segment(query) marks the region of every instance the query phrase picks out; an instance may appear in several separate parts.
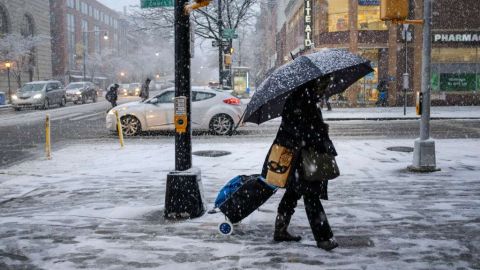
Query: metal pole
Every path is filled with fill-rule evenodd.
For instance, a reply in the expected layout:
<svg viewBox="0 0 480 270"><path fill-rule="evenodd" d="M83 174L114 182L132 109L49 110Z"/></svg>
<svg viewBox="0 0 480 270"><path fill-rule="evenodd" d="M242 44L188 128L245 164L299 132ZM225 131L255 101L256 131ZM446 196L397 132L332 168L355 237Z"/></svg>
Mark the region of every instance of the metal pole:
<svg viewBox="0 0 480 270"><path fill-rule="evenodd" d="M8 86L8 90L9 102L11 105L12 101L11 89L10 74L10 67L8 67L7 70L7 74Z"/></svg>
<svg viewBox="0 0 480 270"><path fill-rule="evenodd" d="M83 38L83 81L86 81L86 37L85 39L86 33L84 32L82 32Z"/></svg>
<svg viewBox="0 0 480 270"><path fill-rule="evenodd" d="M191 102L190 93L191 83L190 64L191 60L190 39L190 25L189 14L185 13L184 6L190 1L186 0L177 0L175 3L175 97L177 98L183 95L186 99L186 111L187 117L186 132L176 132L175 139L175 169L179 171L189 170L192 166L191 143L191 123L190 119L191 115Z"/></svg>
<svg viewBox="0 0 480 270"><path fill-rule="evenodd" d="M431 0L424 0L424 13L425 19L423 36L422 71L422 84L423 102L421 119L420 140L428 140L430 131L430 91L431 87L430 83L431 79L431 29L432 9Z"/></svg>
<svg viewBox="0 0 480 270"><path fill-rule="evenodd" d="M405 74L408 74L408 24L404 24L405 42ZM404 93L404 115L406 115L407 99L407 87L403 87Z"/></svg>
<svg viewBox="0 0 480 270"><path fill-rule="evenodd" d="M424 0L424 17L422 67L422 87L421 91L423 98L421 113L420 138L415 141L414 149L413 162L411 169L417 171L430 172L438 170L436 167L435 148L435 144L434 140L430 139L430 100L431 78L431 33L432 11L432 7L431 0Z"/></svg>
<svg viewBox="0 0 480 270"><path fill-rule="evenodd" d="M219 85L222 90L223 88L223 46L222 41L223 43L223 36L222 38L223 33L223 29L222 10L222 0L218 0L218 5L217 9L218 15L218 21L219 41Z"/></svg>

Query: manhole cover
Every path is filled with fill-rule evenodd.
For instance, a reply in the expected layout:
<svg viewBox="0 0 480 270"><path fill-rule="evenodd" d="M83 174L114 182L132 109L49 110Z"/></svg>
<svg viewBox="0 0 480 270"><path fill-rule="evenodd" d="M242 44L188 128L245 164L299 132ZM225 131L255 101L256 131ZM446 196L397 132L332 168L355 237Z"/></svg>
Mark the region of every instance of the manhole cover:
<svg viewBox="0 0 480 270"><path fill-rule="evenodd" d="M407 153L415 151L413 147L397 146L392 146L394 147L387 147L387 150L401 152L407 152Z"/></svg>
<svg viewBox="0 0 480 270"><path fill-rule="evenodd" d="M191 153L194 155L208 157L218 157L228 155L232 153L227 151L207 150L209 151L198 151Z"/></svg>

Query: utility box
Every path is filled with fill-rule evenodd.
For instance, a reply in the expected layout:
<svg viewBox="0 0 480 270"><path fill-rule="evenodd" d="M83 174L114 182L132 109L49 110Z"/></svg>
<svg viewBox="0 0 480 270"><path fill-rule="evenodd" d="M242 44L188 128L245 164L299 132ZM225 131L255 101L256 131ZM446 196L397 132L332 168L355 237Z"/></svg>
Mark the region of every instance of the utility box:
<svg viewBox="0 0 480 270"><path fill-rule="evenodd" d="M399 21L406 20L408 16L409 8L409 0L381 0L380 9L380 16L381 20L386 21Z"/></svg>

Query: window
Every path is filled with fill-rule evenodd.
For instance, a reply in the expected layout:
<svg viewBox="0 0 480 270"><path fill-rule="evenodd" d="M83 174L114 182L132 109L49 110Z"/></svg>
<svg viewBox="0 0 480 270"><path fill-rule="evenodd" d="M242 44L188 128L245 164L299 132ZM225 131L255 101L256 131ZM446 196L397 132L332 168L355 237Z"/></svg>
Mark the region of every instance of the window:
<svg viewBox="0 0 480 270"><path fill-rule="evenodd" d="M86 15L88 15L88 5L86 3L82 2L81 3L81 12Z"/></svg>
<svg viewBox="0 0 480 270"><path fill-rule="evenodd" d="M88 5L88 15L92 17L93 15L93 7L90 5Z"/></svg>
<svg viewBox="0 0 480 270"><path fill-rule="evenodd" d="M76 10L79 11L81 10L80 5L81 7L80 3L80 0L76 0Z"/></svg>
<svg viewBox="0 0 480 270"><path fill-rule="evenodd" d="M74 0L67 0L67 7L72 8L72 9L75 8L75 4Z"/></svg>
<svg viewBox="0 0 480 270"><path fill-rule="evenodd" d="M205 100L215 97L215 94L211 93L201 92L193 91L193 102Z"/></svg>
<svg viewBox="0 0 480 270"><path fill-rule="evenodd" d="M99 20L99 10L95 8L94 9L94 18L95 20Z"/></svg>
<svg viewBox="0 0 480 270"><path fill-rule="evenodd" d="M67 13L67 43L68 57L68 61L70 69L73 69L75 64L75 42L76 44L75 37L75 18L73 14L71 14Z"/></svg>
<svg viewBox="0 0 480 270"><path fill-rule="evenodd" d="M0 3L0 34L4 34L9 32L9 22L7 12L5 8Z"/></svg>
<svg viewBox="0 0 480 270"><path fill-rule="evenodd" d="M175 96L175 92L173 91L166 91L168 92L164 93L157 97L158 102L156 103L173 103L174 101Z"/></svg>
<svg viewBox="0 0 480 270"><path fill-rule="evenodd" d="M433 91L480 91L480 47L475 48L432 48L432 72L431 83Z"/></svg>
<svg viewBox="0 0 480 270"><path fill-rule="evenodd" d="M25 14L21 25L21 31L22 36L26 37L35 35L34 34L34 22L32 16Z"/></svg>
<svg viewBox="0 0 480 270"><path fill-rule="evenodd" d="M100 53L100 30L99 26L94 26L94 30L95 38L94 42L95 50L96 53Z"/></svg>
<svg viewBox="0 0 480 270"><path fill-rule="evenodd" d="M328 10L327 8L328 24L328 31L330 32L347 31L348 29L349 4L348 3L349 0L327 0Z"/></svg>
<svg viewBox="0 0 480 270"><path fill-rule="evenodd" d="M88 53L89 49L89 45L88 32L88 21L84 19L82 19L82 23L81 28L82 26L83 43L85 52Z"/></svg>
<svg viewBox="0 0 480 270"><path fill-rule="evenodd" d="M384 22L380 20L380 6L379 1L369 0L359 1L358 10L358 24L357 26L359 30L387 30L387 26Z"/></svg>

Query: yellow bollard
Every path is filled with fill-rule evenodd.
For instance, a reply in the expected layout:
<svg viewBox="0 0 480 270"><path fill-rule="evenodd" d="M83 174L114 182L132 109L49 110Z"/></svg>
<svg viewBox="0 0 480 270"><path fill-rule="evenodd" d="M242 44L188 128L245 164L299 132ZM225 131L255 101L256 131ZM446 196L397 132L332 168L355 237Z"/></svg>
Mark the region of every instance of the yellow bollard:
<svg viewBox="0 0 480 270"><path fill-rule="evenodd" d="M45 146L45 150L47 159L50 160L51 158L51 130L50 119L49 114L46 115L45 128L45 139L46 137Z"/></svg>
<svg viewBox="0 0 480 270"><path fill-rule="evenodd" d="M124 143L123 136L122 127L119 116L118 111L115 111L116 120L117 124L117 130L121 147L122 148L124 147Z"/></svg>

